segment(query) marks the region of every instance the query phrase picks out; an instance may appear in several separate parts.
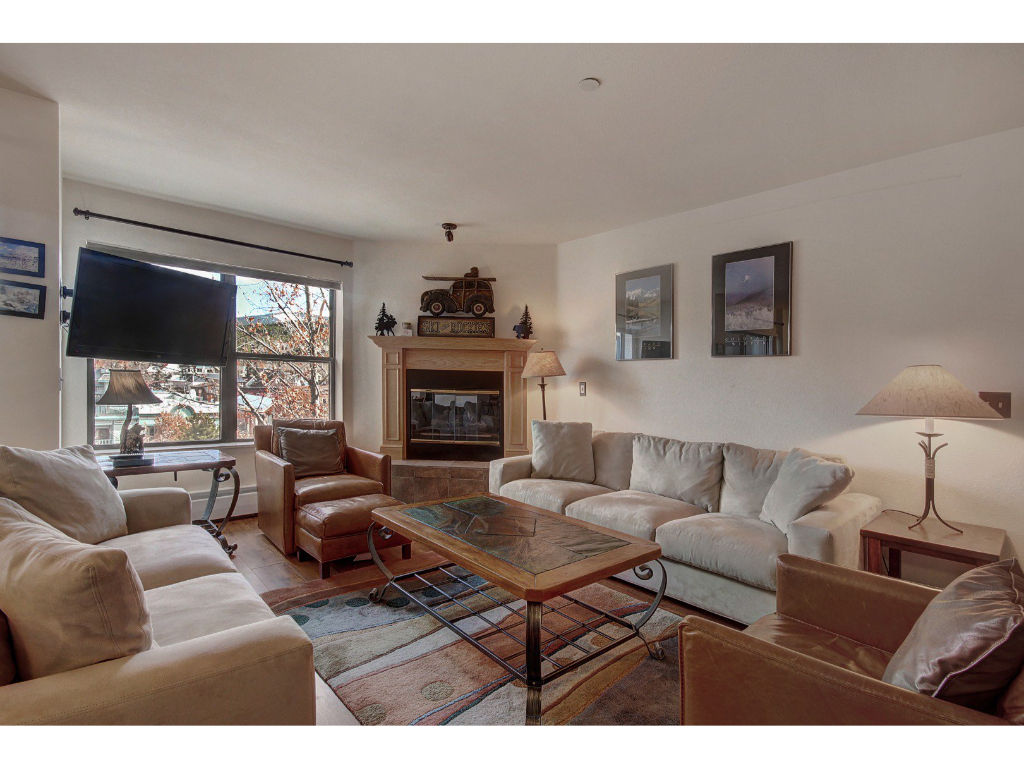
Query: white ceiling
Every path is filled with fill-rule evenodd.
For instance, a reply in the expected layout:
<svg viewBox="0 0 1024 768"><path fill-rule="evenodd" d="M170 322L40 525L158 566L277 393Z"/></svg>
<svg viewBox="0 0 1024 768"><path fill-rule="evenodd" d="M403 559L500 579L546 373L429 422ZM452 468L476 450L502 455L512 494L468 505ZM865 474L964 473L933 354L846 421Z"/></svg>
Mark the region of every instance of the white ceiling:
<svg viewBox="0 0 1024 768"><path fill-rule="evenodd" d="M35 93L61 103L63 168L72 177L355 237L418 240L441 238L440 222L458 222L458 239L475 242L556 243L921 150L1024 125L1024 45L128 45L0 45L0 85ZM589 75L605 83L597 92L582 92L576 82Z"/></svg>

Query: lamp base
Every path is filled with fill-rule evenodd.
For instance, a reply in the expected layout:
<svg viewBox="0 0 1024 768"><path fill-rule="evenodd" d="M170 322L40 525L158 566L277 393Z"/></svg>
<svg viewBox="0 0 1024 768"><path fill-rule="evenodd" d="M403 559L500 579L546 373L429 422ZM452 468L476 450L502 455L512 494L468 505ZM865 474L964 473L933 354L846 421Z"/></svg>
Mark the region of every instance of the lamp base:
<svg viewBox="0 0 1024 768"><path fill-rule="evenodd" d="M962 530L945 521L938 513L934 499L935 457L939 450L948 444L944 443L932 450L932 440L936 437L941 437L941 433L927 432L917 432L928 441L923 440L918 443L925 455L925 464L926 498L923 513L912 525L908 526L909 531L921 525L928 516L933 513L940 523L958 533L963 534Z"/></svg>
<svg viewBox="0 0 1024 768"><path fill-rule="evenodd" d="M144 466L152 466L155 462L155 457L146 455L142 453L123 453L121 454L114 454L109 457L114 468L120 468Z"/></svg>

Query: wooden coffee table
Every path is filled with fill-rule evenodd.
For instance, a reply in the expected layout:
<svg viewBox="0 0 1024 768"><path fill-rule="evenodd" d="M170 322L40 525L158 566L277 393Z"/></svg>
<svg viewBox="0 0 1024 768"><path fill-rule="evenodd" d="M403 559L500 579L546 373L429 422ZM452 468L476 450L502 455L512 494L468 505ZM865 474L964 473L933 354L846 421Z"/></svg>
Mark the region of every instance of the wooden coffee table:
<svg viewBox="0 0 1024 768"><path fill-rule="evenodd" d="M370 554L388 582L370 593L370 600L381 601L390 587L399 591L504 668L527 686L526 724L540 724L542 686L631 639L640 638L653 658L665 658L659 643L648 643L639 631L659 607L667 582L658 544L491 494L487 494L375 509L367 535ZM631 568L639 579L651 579L657 567L662 577L652 603L634 623L565 594ZM447 565L395 576L381 560L374 546L374 531L385 540L396 533L421 544L449 559L457 568ZM456 622L475 615L491 628L473 637ZM556 650L570 646L584 653L570 661L553 659ZM603 639L588 649L576 641L589 632ZM484 641L497 637L506 648L511 641L514 652L508 655ZM496 599L488 590L494 584L512 596L506 601ZM455 622L441 613L441 608L457 606L460 615ZM456 586L452 594L436 588L438 578ZM556 616L563 630L551 626ZM471 576L458 574L460 568Z"/></svg>

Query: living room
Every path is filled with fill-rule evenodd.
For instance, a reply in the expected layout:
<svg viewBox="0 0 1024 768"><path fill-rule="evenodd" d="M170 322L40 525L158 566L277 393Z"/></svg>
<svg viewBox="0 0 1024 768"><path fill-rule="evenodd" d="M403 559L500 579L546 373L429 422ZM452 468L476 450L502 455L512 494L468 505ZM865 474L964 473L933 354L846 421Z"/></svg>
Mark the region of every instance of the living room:
<svg viewBox="0 0 1024 768"><path fill-rule="evenodd" d="M1024 429L1011 411L1023 372L1024 48L998 30L907 29L917 20L900 16L878 42L858 25L846 42L771 45L763 35L710 33L707 43L543 43L513 20L510 44L385 44L374 11L365 11L368 45L0 43L0 724L199 725L612 725L1024 724ZM494 39L471 20L451 34L429 24L409 41ZM551 13L556 37L576 39L570 9ZM292 39L249 28L224 41ZM809 28L802 42L848 39Z"/></svg>

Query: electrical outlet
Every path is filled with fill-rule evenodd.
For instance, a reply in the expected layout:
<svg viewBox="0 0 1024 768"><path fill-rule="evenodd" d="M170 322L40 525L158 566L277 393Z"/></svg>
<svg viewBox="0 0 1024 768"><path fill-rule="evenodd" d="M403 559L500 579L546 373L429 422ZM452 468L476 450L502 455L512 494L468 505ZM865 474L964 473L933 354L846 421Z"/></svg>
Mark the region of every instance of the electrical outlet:
<svg viewBox="0 0 1024 768"><path fill-rule="evenodd" d="M1005 418L1011 418L1011 393L1007 392L979 392L979 397L988 404Z"/></svg>
<svg viewBox="0 0 1024 768"><path fill-rule="evenodd" d="M579 393L581 397L587 397L587 381L579 381Z"/></svg>

